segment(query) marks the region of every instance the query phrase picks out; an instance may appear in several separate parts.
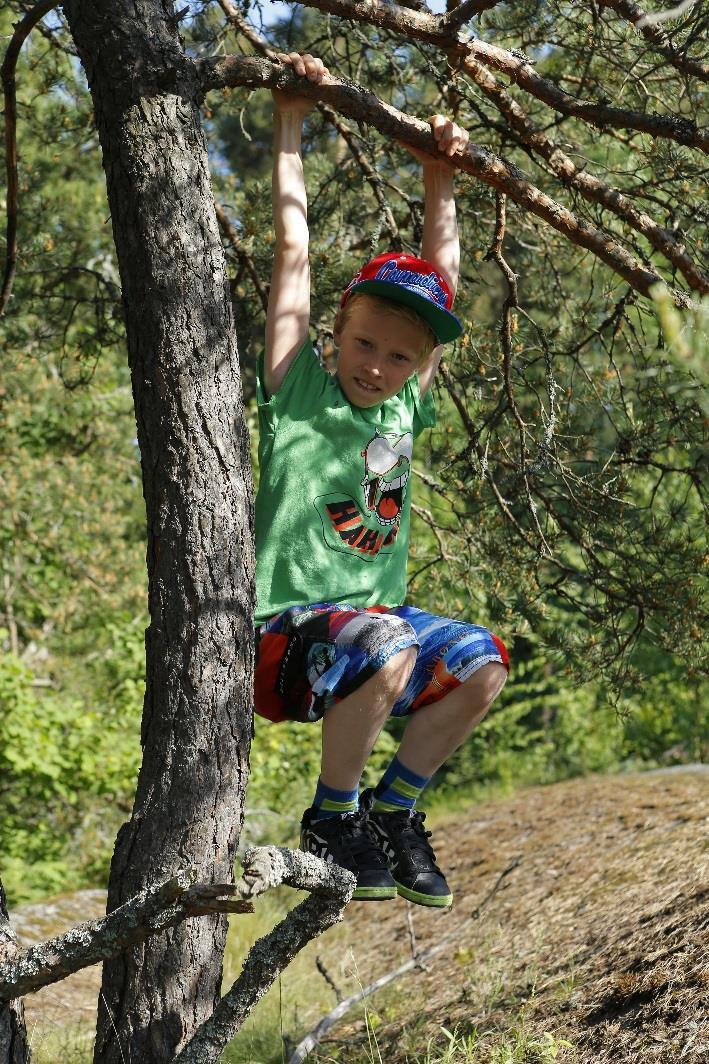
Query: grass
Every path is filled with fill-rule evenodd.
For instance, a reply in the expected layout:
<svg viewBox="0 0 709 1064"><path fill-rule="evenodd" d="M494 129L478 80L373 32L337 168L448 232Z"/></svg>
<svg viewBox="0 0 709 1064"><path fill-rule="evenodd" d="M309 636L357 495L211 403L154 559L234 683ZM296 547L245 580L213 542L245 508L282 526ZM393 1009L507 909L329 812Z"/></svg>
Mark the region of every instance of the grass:
<svg viewBox="0 0 709 1064"><path fill-rule="evenodd" d="M343 998L361 988L356 956L347 942L347 929L340 924L306 946L257 1005L223 1055L223 1064L285 1064L291 1047L337 1004L335 993L316 968L316 959L326 946L329 956L341 952L343 959L332 975ZM231 917L225 954L223 990L228 989L237 977L250 947L304 897L303 893L282 887L257 900L254 913ZM384 1023L394 1021L403 1011L410 1014L411 986L404 981L376 994L376 1006L365 1000L350 1016L363 1018L368 1045L365 1056L350 1056L338 1058L313 1054L313 1062L340 1059L357 1064L380 1064L376 1030ZM61 1029L46 1028L35 1032L34 1048L36 1064L90 1064L93 1029L86 1026L70 1025ZM411 1057L419 1064L452 1064L482 1060L501 1064L556 1059L548 1055L535 1057L514 1056L480 1057L484 1038L475 1032L464 1034L443 1029L441 1046L429 1044L425 1057ZM476 957L475 992L488 1000L490 1009L505 992L501 974L495 970L492 944L482 966L479 952ZM435 824L469 805L471 798L468 793L450 792L431 802L430 814ZM459 960L464 967L468 959L462 951ZM409 1032L415 1043L415 1029Z"/></svg>
<svg viewBox="0 0 709 1064"><path fill-rule="evenodd" d="M586 1050L587 1031L574 1027L575 1012L561 1012L560 1006L583 989L586 996L600 995L612 1002L618 988L608 983L603 964L575 962L577 927L576 894L582 885L586 906L578 920L598 933L598 916L604 916L607 941L615 943L617 929L627 919L636 931L637 951L648 951L647 941L661 941L662 912L654 940L654 925L633 924L635 910L644 912L642 885L648 879L648 892L656 899L658 866L650 850L630 883L636 893L628 894L628 853L639 859L636 825L617 813L635 814L645 786L644 781L590 781L521 796L497 823L495 840L486 842L485 825L476 832L475 853L479 859L500 845L515 854L524 844L514 832L536 830L516 878L508 882L518 925L525 928L525 948L521 965L511 942L514 922L489 918L479 925L476 937L455 942L443 968L459 996L439 992L442 984L430 977L404 977L353 1008L338 1029L311 1057L312 1064L387 1064L394 1059L414 1064L570 1064L576 1057L570 1044L559 1039L561 1030ZM321 954L342 997L358 989L357 961L368 979L395 959L396 948L381 949L401 934L405 914L383 906L369 925L354 913L306 947L258 1005L223 1055L223 1064L284 1064L293 1045L336 1005L336 995L315 966ZM304 895L282 887L257 900L255 914L232 916L224 965L224 988L238 976L244 957L255 940L268 932ZM701 837L703 818L700 782L671 778L653 787L651 836L664 856L667 832L675 832L676 809L700 807L696 820L681 821L688 843ZM46 1027L33 1033L36 1064L89 1064L92 1030L73 1026L64 1031ZM549 849L549 919L533 922L534 907L525 917L526 887L537 889L548 863L537 856ZM434 828L462 810L470 810L470 794L456 791L428 804ZM678 856L668 874L662 863L667 906L675 905L673 884L687 880L687 869ZM618 971L632 969L632 946L624 939L614 946ZM560 817L571 846L557 852ZM605 841L600 851L587 825L598 823ZM598 1050L598 1060L627 1059L614 1048L615 1055ZM484 874L491 882L497 867L493 862ZM554 869L562 858L566 861L561 879ZM687 936L695 910L687 910ZM688 974L685 980L688 1002L691 990Z"/></svg>
<svg viewBox="0 0 709 1064"><path fill-rule="evenodd" d="M28 1027L28 1036L31 1047L33 1064L91 1064L93 1057L93 1048L94 1028L81 1025L68 1025L60 1028L48 1028Z"/></svg>

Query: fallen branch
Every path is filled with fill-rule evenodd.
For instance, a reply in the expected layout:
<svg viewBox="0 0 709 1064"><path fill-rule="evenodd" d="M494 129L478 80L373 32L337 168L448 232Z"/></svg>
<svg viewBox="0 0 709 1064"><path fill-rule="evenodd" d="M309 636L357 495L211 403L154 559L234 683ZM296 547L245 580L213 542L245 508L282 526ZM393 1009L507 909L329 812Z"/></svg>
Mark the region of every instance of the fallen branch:
<svg viewBox="0 0 709 1064"><path fill-rule="evenodd" d="M411 959L390 972L380 977L356 993L345 999L321 1020L316 1027L301 1040L288 1060L287 1064L303 1064L310 1052L317 1046L329 1029L357 1003L411 970L423 967L428 960L444 951L451 940L456 938L479 919L484 909L500 888L504 880L520 863L520 858L515 858L500 874L496 882L467 919L453 929L433 946L422 952L417 952Z"/></svg>

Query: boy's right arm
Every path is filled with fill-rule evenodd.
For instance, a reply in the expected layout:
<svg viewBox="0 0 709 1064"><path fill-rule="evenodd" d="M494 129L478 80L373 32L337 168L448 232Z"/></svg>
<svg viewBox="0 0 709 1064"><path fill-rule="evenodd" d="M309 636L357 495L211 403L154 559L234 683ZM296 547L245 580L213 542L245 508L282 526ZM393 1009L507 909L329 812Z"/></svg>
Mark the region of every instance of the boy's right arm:
<svg viewBox="0 0 709 1064"><path fill-rule="evenodd" d="M278 391L293 360L307 338L310 314L310 280L309 276L307 206L301 152L301 138L303 119L313 105L312 101L296 94L274 90L274 157L272 191L273 214L275 233L275 250L268 304L265 335L264 383L268 395L272 396ZM321 61L308 54L278 54L281 61L290 63L296 73L314 82L321 82L328 72Z"/></svg>

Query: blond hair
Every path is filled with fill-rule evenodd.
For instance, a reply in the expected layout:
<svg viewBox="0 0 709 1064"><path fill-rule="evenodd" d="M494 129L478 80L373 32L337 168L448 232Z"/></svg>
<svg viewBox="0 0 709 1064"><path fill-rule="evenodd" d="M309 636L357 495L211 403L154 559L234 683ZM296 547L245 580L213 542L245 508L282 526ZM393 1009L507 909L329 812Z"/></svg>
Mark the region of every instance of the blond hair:
<svg viewBox="0 0 709 1064"><path fill-rule="evenodd" d="M398 316L409 323L419 327L421 334L420 357L422 361L428 357L439 342L430 326L416 311L405 305L368 292L355 291L346 302L345 306L338 310L334 323L333 332L342 332L350 317L353 307L359 302L367 300L375 309Z"/></svg>

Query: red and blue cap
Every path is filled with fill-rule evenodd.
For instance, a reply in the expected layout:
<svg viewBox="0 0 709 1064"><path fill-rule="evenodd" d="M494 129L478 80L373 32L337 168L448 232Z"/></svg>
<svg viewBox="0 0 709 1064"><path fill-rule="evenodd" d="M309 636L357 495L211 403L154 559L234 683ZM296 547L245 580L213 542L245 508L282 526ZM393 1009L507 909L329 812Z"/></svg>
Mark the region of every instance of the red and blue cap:
<svg viewBox="0 0 709 1064"><path fill-rule="evenodd" d="M402 253L384 253L375 257L360 270L345 289L341 302L343 307L354 291L367 292L407 306L417 312L428 324L440 343L451 342L463 333L463 324L451 311L453 300L453 292L442 274L429 261Z"/></svg>

